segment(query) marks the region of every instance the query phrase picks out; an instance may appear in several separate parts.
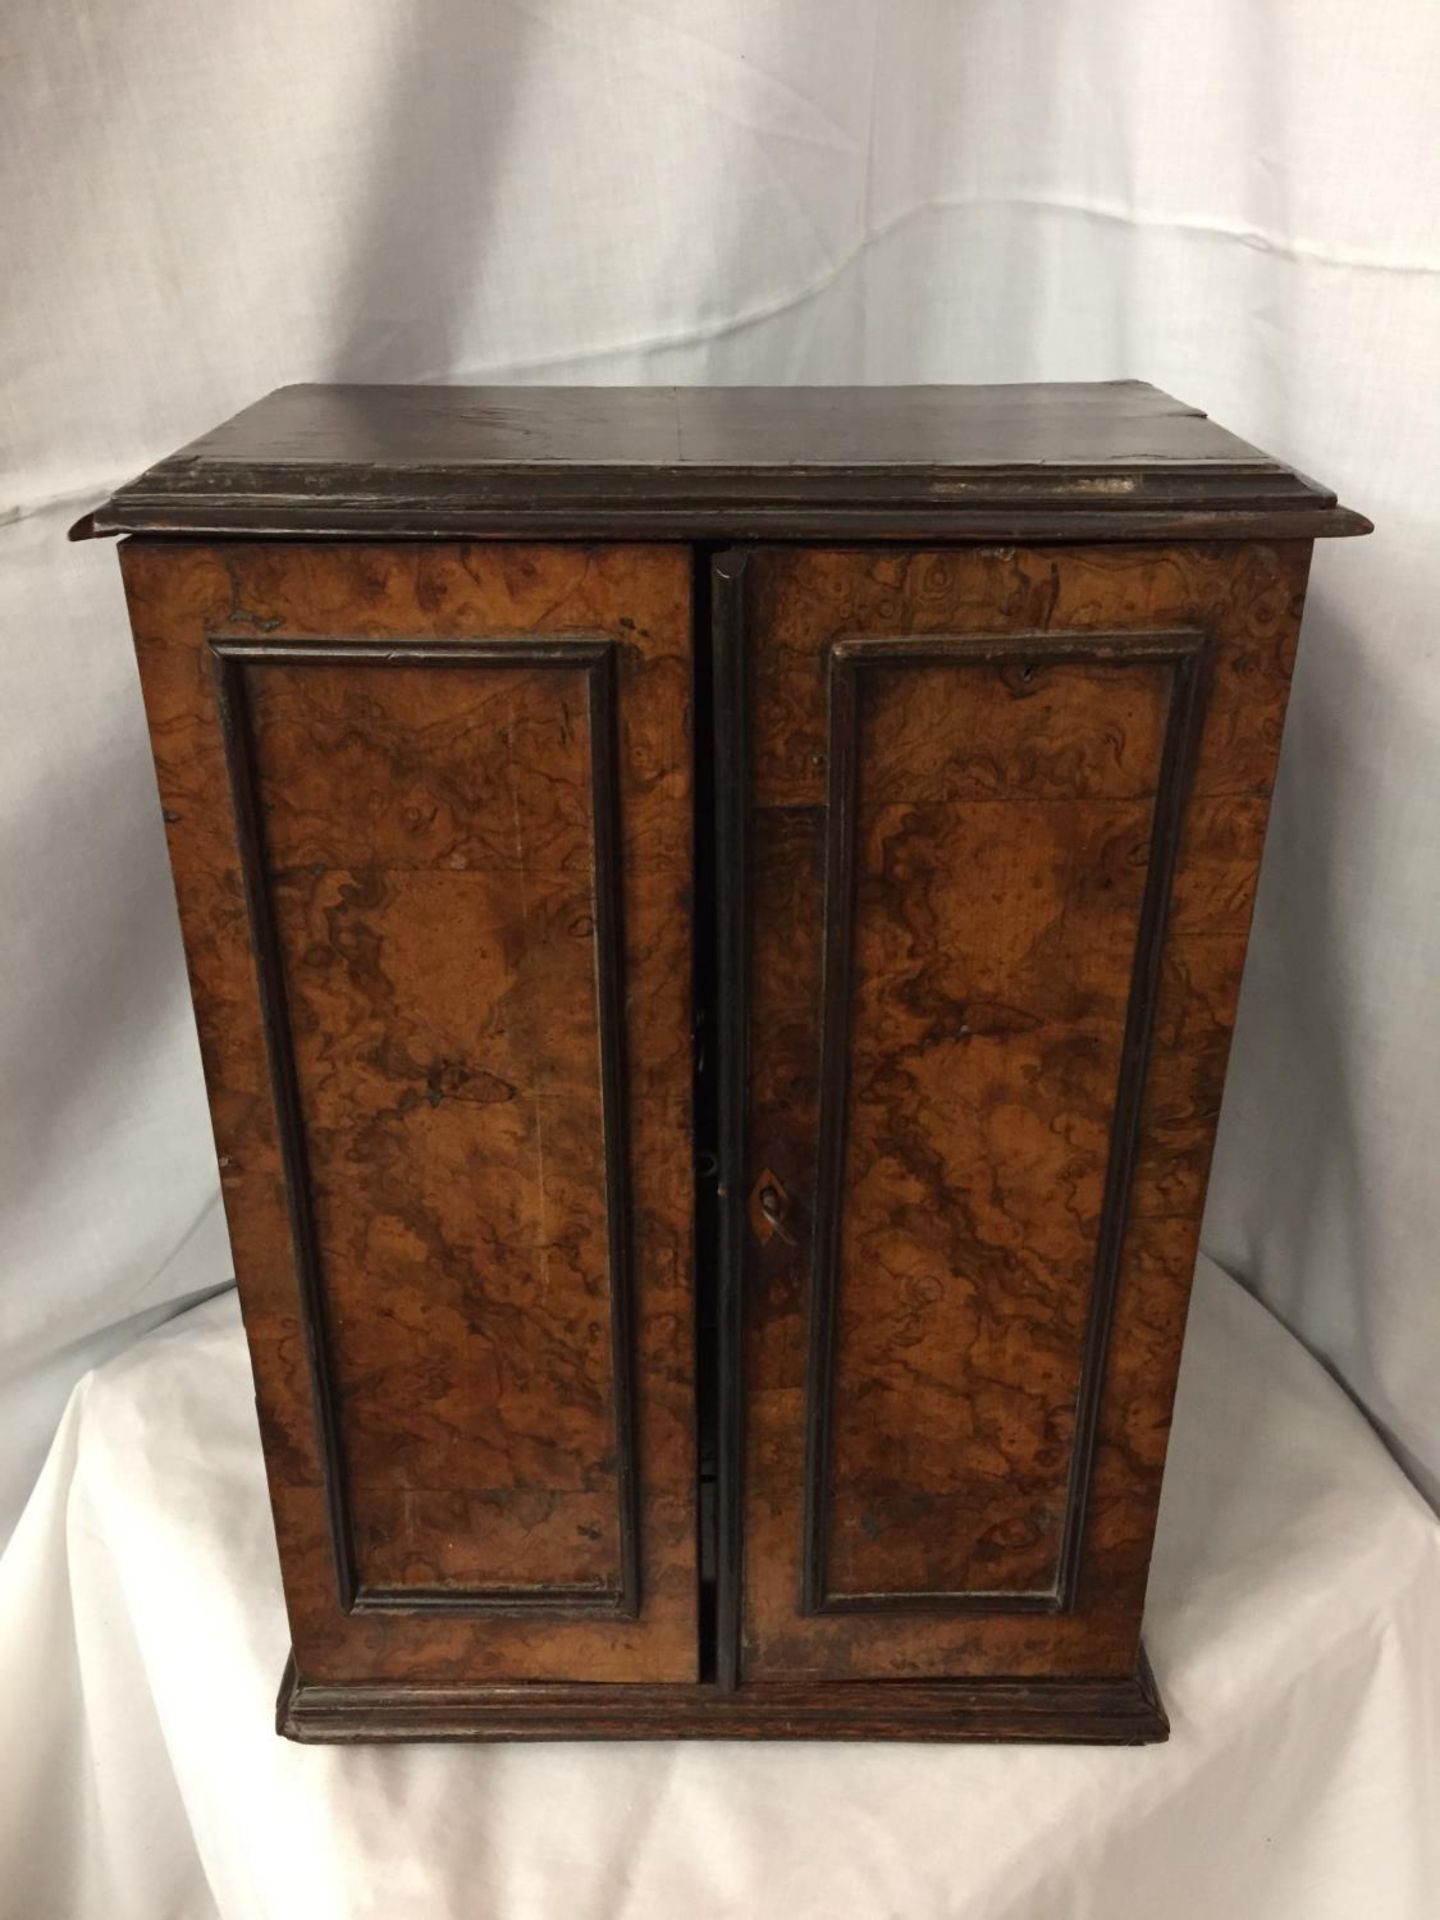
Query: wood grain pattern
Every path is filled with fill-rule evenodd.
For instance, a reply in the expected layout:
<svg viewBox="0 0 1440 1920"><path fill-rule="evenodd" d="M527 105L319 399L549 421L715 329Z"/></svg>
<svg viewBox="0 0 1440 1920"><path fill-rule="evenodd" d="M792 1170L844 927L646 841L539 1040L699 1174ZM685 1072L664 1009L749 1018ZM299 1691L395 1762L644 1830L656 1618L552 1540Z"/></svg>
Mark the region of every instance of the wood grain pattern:
<svg viewBox="0 0 1440 1920"><path fill-rule="evenodd" d="M1095 1401L1119 1230L1116 1161L1131 1152L1118 1117L1132 1110L1148 1034L1135 989L1150 979L1163 905L1154 843L1175 812L1160 795L1175 782L1198 634L1087 649L1033 634L1005 642L838 642L831 648L826 993L810 1359L806 1611L922 1605L1057 1608L1069 1599Z"/></svg>
<svg viewBox="0 0 1440 1920"><path fill-rule="evenodd" d="M299 1122L287 1177L309 1217L316 1310L323 1323L320 1389L336 1410L327 1469L338 1501L337 1562L352 1604L635 1605L628 1201L620 1092L624 1035L608 1004L623 988L617 926L610 642L427 647L220 645L233 726L246 732L240 767L253 789L252 909L274 933L274 997L287 1026L284 1064Z"/></svg>
<svg viewBox="0 0 1440 1920"><path fill-rule="evenodd" d="M666 550L132 546L123 558L171 842L260 1408L298 1666L306 1682L695 1679L696 1664L688 1105L688 555ZM246 927L244 889L208 651L239 648L267 879L294 1061L362 1607L344 1613L336 1591L277 1108ZM611 1278L616 1274L603 1081L595 710L584 659L539 665L546 639L568 635L617 667L624 1020L640 1447L638 1618L587 1617L587 1600L623 1612L626 1549ZM336 658L334 644L384 640L450 652L443 662ZM498 634L514 654L479 666L462 659L468 644ZM522 1603L476 1616L464 1604L484 1596Z"/></svg>
<svg viewBox="0 0 1440 1920"><path fill-rule="evenodd" d="M747 566L753 735L750 1175L766 1168L791 1198L790 1240L751 1241L749 1258L743 1672L746 1684L1133 1672L1179 1343L1308 562L1302 546L757 554ZM1074 1388L1106 1133L1166 698L1154 667L1060 668L1029 708L1003 667L943 686L913 673L878 682L862 743L852 1122L837 1364L836 1519L828 1576L839 1592L959 1580L994 1584L993 1610L801 1613L812 1215L819 1152L829 736L826 656L842 636L1123 635L1189 628L1204 632L1207 693L1155 996L1153 1068L1145 1074L1074 1604L1058 1612L1006 1606L1005 1588L1042 1593L1055 1563L1053 1524ZM1113 709L1098 697L1103 673L1115 672Z"/></svg>

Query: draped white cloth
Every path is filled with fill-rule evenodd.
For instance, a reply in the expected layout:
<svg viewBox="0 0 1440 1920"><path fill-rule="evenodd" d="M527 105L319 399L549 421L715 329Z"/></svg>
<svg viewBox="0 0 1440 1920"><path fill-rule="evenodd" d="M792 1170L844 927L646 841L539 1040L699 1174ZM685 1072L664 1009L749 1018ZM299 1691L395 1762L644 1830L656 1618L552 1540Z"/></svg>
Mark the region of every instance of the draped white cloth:
<svg viewBox="0 0 1440 1920"><path fill-rule="evenodd" d="M0 1912L20 1920L72 1914L116 1920L480 1920L834 1920L834 1916L999 1920L1429 1920L1440 1883L1440 1833L1430 1772L1440 1733L1440 1525L1343 1392L1249 1294L1205 1263L1197 1289L1147 1618L1147 1639L1175 1730L1165 1747L1124 1749L710 1743L317 1749L278 1741L270 1727L287 1638L235 1295L201 1306L110 1363L76 1393L38 1493L0 1570L0 1742L10 1777L0 1796Z"/></svg>
<svg viewBox="0 0 1440 1920"><path fill-rule="evenodd" d="M76 1379L230 1272L164 853L113 551L64 545L64 525L119 481L279 383L304 379L805 382L1147 377L1331 484L1378 523L1374 537L1318 551L1207 1226L1207 1247L1339 1374L1418 1486L1440 1493L1439 1028L1434 980L1440 928L1440 140L1440 9L1423 0L799 0L252 0L230 7L11 0L0 61L0 1085L0 1538L26 1499ZM55 1833L110 1779L162 1796L157 1708L117 1702L44 1635L22 1668L48 1732L10 1748L12 1779L43 1763ZM497 1797L458 1838L467 1861L504 1812L582 1865L612 1787L655 1760L436 1756L414 1765L418 1803L441 1819L443 1767ZM36 1569L34 1539L89 1416L70 1414L28 1549L39 1596L70 1577L78 1618L103 1620L126 1557L170 1521L181 1489L142 1477L105 1523L113 1549ZM776 1898L803 1866L779 1819L791 1780L820 1781L820 1757L761 1755L716 1804L736 1876ZM258 1627L222 1601L197 1480L193 1568L176 1558L159 1592L205 1594L215 1663L239 1662ZM878 1752L844 1763L934 1813L946 1779L994 1812L980 1758L952 1755L925 1776ZM914 1869L936 1911L960 1839L970 1873L1019 1830L950 1809ZM690 1824L727 1761L677 1753L654 1776L686 1787L645 1832ZM1298 1800L1270 1837L1269 1872L1324 1856L1315 1813ZM285 1779L412 1780L392 1762L273 1756ZM817 1861L883 1835L858 1800L811 1835ZM115 1631L151 1648L153 1686L192 1690L182 1661L168 1669L127 1597ZM1082 1825L1073 1833L1077 1913L1104 1848ZM1361 1428L1329 1422L1336 1485L1346 1486ZM587 1797L583 1819L560 1816L546 1764ZM1165 1844L1211 1860L1177 1802ZM1301 1769L1305 1780L1353 1736L1344 1716ZM1371 1735L1402 1690L1363 1693ZM247 1858L268 1844L234 1801ZM147 1911L205 1912L182 1888ZM113 1408L129 1362L89 1399ZM995 1777L1016 1784L1033 1758L1008 1756ZM229 1745L254 1732L237 1708Z"/></svg>

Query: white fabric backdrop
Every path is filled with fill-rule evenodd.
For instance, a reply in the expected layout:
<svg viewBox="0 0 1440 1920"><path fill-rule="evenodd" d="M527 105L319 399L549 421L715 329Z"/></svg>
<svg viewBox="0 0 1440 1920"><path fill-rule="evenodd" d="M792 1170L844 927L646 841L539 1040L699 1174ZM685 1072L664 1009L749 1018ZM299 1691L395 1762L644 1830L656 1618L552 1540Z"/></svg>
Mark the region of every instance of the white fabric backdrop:
<svg viewBox="0 0 1440 1920"><path fill-rule="evenodd" d="M1440 10L1426 0L753 0L251 0L235 8L10 0L0 64L0 453L0 899L0 1533L20 1509L73 1383L88 1366L230 1273L161 836L112 550L63 545L65 524L119 481L278 383L303 379L804 382L1146 377L1322 478L1378 522L1372 539L1319 549L1207 1226L1207 1245L1335 1368L1422 1488L1440 1492L1437 909L1440 884L1440 154Z"/></svg>
<svg viewBox="0 0 1440 1920"><path fill-rule="evenodd" d="M1174 1728L1168 1745L1137 1750L705 1742L323 1750L278 1741L270 1728L287 1638L241 1329L233 1293L183 1317L88 1380L72 1402L41 1488L0 1568L0 1746L13 1770L0 1790L0 1915L6 1920L758 1920L1435 1920L1440 1867L1433 1756L1440 1741L1440 1527L1355 1409L1253 1298L1203 1264L1191 1324L1145 1629Z"/></svg>

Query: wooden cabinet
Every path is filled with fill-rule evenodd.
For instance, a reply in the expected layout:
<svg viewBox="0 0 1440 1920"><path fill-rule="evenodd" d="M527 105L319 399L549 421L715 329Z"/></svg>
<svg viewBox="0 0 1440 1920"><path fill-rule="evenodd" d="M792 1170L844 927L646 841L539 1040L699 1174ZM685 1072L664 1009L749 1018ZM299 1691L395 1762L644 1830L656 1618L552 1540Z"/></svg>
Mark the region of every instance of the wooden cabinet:
<svg viewBox="0 0 1440 1920"><path fill-rule="evenodd" d="M83 530L129 533L122 556L201 1034L295 1647L279 1724L301 1739L737 1735L1151 1739L1166 1727L1138 1636L1188 1289L1313 537L1366 527L1319 489L1147 387L1111 387L814 392L286 389L121 491Z"/></svg>

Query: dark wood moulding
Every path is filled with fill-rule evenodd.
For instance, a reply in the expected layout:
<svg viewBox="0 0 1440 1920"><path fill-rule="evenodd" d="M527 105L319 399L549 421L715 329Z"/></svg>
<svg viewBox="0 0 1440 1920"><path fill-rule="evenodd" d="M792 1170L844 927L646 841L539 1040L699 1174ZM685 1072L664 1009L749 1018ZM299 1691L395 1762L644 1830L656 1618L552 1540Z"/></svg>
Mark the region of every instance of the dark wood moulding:
<svg viewBox="0 0 1440 1920"><path fill-rule="evenodd" d="M1219 428L1205 415L1139 381L1095 384L887 388L481 388L300 385L279 390L128 485L74 528L76 538L111 533L405 539L516 538L1011 540L1333 536L1368 532L1369 522L1337 505L1334 494Z"/></svg>
<svg viewBox="0 0 1440 1920"><path fill-rule="evenodd" d="M1062 1742L1113 1745L1147 1744L1166 1739L1169 1727L1144 1653L1133 1679L1043 1682L950 1682L928 1686L831 1683L807 1688L778 1686L735 1693L713 1686L655 1687L323 1688L298 1682L291 1662L282 1681L276 1712L277 1731L301 1742L472 1740L726 1739Z"/></svg>

